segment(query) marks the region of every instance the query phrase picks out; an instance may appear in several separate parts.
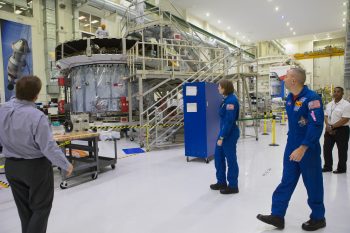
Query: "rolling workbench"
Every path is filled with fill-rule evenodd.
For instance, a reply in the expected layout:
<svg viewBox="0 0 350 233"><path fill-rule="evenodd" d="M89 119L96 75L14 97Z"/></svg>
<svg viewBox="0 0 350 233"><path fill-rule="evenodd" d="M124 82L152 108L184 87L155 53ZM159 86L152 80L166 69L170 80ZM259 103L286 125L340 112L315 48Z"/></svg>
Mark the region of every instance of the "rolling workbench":
<svg viewBox="0 0 350 233"><path fill-rule="evenodd" d="M117 162L117 146L116 139L114 139L114 157L110 158L99 155L98 143L99 139L99 133L81 132L72 133L61 135L54 135L54 139L66 154L66 150L68 149L67 159L72 163L74 168L73 173L70 177L66 177L65 171L61 173L62 179L60 186L63 189L74 186L85 181L81 181L76 182L72 185L68 185L68 181L80 177L85 177L90 176L93 180L97 179L99 173L103 167L111 166L112 169L115 169L115 165ZM87 152L86 156L81 157L77 157L73 156L73 150L77 150Z"/></svg>

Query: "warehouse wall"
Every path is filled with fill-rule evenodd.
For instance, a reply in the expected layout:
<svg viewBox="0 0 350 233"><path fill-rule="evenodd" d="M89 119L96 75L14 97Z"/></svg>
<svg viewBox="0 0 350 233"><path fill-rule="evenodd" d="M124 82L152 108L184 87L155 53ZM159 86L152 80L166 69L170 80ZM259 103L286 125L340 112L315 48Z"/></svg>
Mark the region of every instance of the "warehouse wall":
<svg viewBox="0 0 350 233"><path fill-rule="evenodd" d="M33 13L34 17L27 17L21 16L11 13L1 11L0 16L1 19L7 20L19 23L24 24L30 25L32 29L32 46L33 68L33 73L42 79L43 86L39 96L39 101L46 101L47 97L46 96L46 85L45 62L44 45L43 40L44 40L43 15L42 6L38 3L41 1L33 1ZM4 79L2 78L4 75L4 69L3 64L2 51L0 48L0 55L1 59L0 66L0 75L1 79L0 81L1 101L4 101Z"/></svg>
<svg viewBox="0 0 350 233"><path fill-rule="evenodd" d="M298 60L303 66L306 70L308 77L307 81L310 86L315 90L328 86L330 87L331 85L344 86L344 56L338 57L330 57L324 58L312 59ZM316 41L304 41L292 43L285 46L287 54L292 55L296 53L301 53L323 49L328 45L340 47L344 47L345 43L345 38L339 38L339 39Z"/></svg>
<svg viewBox="0 0 350 233"><path fill-rule="evenodd" d="M315 89L321 88L327 86L340 86L344 87L344 56L338 56L336 57L330 57L324 58L314 59L314 70L315 76L314 74ZM320 41L314 43L314 50L318 50L330 45L344 48L345 44L345 38L340 38L340 39Z"/></svg>

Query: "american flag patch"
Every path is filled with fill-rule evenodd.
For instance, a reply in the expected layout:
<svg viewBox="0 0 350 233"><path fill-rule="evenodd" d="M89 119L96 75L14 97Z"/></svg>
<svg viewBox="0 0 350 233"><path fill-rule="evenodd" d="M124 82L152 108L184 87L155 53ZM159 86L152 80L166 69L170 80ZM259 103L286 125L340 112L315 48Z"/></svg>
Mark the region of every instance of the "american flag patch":
<svg viewBox="0 0 350 233"><path fill-rule="evenodd" d="M308 106L310 110L320 108L321 106L320 101L318 100L313 100L315 101L310 101L308 104Z"/></svg>
<svg viewBox="0 0 350 233"><path fill-rule="evenodd" d="M227 110L234 110L234 104L227 104L226 109Z"/></svg>

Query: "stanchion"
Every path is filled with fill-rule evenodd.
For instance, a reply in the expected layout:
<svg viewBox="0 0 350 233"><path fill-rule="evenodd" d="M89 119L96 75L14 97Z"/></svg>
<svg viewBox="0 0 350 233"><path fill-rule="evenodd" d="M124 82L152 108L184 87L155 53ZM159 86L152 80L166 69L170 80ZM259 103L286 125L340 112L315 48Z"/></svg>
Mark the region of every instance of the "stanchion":
<svg viewBox="0 0 350 233"><path fill-rule="evenodd" d="M149 152L150 151L149 138L149 125L146 125L146 151Z"/></svg>
<svg viewBox="0 0 350 233"><path fill-rule="evenodd" d="M267 114L268 113L264 112L264 119L263 123L264 121L264 127L262 136L263 135L269 135L267 132Z"/></svg>
<svg viewBox="0 0 350 233"><path fill-rule="evenodd" d="M280 125L286 125L285 120L285 111L282 111L282 119Z"/></svg>
<svg viewBox="0 0 350 233"><path fill-rule="evenodd" d="M272 143L268 145L271 146L278 146L280 145L276 144L276 120L274 115L272 118Z"/></svg>

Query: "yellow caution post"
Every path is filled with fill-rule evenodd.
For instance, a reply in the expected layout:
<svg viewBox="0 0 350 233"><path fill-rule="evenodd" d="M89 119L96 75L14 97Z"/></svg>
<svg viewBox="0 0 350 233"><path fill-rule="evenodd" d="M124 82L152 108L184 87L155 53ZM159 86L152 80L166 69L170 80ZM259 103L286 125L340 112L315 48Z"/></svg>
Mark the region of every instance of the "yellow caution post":
<svg viewBox="0 0 350 233"><path fill-rule="evenodd" d="M267 112L264 112L264 120L263 123L264 125L263 128L264 126L263 133L262 135L269 135L267 132Z"/></svg>
<svg viewBox="0 0 350 233"><path fill-rule="evenodd" d="M285 118L285 111L282 111L282 119L280 125L286 125Z"/></svg>
<svg viewBox="0 0 350 233"><path fill-rule="evenodd" d="M146 151L149 152L150 151L149 138L149 125L147 125L146 130Z"/></svg>
<svg viewBox="0 0 350 233"><path fill-rule="evenodd" d="M277 117L273 116L272 119L272 143L268 145L271 146L278 146L280 145L276 144L276 120L275 118Z"/></svg>

